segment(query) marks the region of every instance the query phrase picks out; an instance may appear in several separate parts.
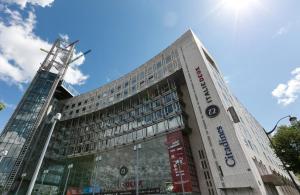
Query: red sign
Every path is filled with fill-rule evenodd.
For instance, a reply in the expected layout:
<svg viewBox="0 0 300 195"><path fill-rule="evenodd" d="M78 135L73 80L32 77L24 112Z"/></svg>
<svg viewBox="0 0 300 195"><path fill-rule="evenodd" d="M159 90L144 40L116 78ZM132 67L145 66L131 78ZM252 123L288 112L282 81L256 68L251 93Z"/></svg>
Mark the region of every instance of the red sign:
<svg viewBox="0 0 300 195"><path fill-rule="evenodd" d="M185 147L185 142L181 131L177 131L175 132L169 133L167 136L167 142L169 154L171 170L173 186L173 192L192 192L192 186L191 179L188 162L187 157L187 153Z"/></svg>

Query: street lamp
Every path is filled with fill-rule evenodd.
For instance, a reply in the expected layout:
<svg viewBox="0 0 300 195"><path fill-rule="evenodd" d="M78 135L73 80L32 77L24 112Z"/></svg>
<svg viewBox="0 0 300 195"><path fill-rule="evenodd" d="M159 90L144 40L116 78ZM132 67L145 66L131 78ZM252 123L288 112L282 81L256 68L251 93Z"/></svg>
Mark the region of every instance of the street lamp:
<svg viewBox="0 0 300 195"><path fill-rule="evenodd" d="M138 172L139 161L138 150L141 149L141 144L136 144L138 145L134 145L134 151L136 151L136 195L139 195L139 183L138 185L139 181Z"/></svg>
<svg viewBox="0 0 300 195"><path fill-rule="evenodd" d="M70 171L73 167L73 164L69 164L68 167L68 172L67 177L64 188L63 193L62 195L65 195L66 194L66 190L67 186L70 173Z"/></svg>
<svg viewBox="0 0 300 195"><path fill-rule="evenodd" d="M274 151L277 156L281 162L285 170L288 174L294 185L296 189L299 193L300 195L300 189L296 182L295 181L293 177L288 169L287 164L281 159L279 155L277 155L278 152L270 137L268 136L272 133L277 129L277 125L278 125L280 121L286 118L289 118L290 123L293 125L297 122L297 118L295 117L293 117L289 115L284 117L283 117L277 121L277 122L272 130L268 132L265 131L265 128L264 130L266 134L268 139L269 139L271 145L274 149Z"/></svg>
<svg viewBox="0 0 300 195"><path fill-rule="evenodd" d="M1 151L0 163L3 159L5 155L6 156L8 154L8 150L5 150Z"/></svg>
<svg viewBox="0 0 300 195"><path fill-rule="evenodd" d="M97 170L96 172L98 162L102 160L102 157L101 156L97 156L95 159L95 164L94 173L94 177L93 181L94 179L93 184L93 195L95 194L96 182L97 174Z"/></svg>
<svg viewBox="0 0 300 195"><path fill-rule="evenodd" d="M181 183L182 193L184 195L185 193L183 181L181 167L183 163L182 159L177 159L175 162L178 168L180 176Z"/></svg>
<svg viewBox="0 0 300 195"><path fill-rule="evenodd" d="M26 195L31 195L34 185L38 175L40 169L44 158L52 135L56 124L61 118L61 113L57 113L52 119L53 123L49 133L46 141L44 146L40 157L34 172L29 186L27 191Z"/></svg>
<svg viewBox="0 0 300 195"><path fill-rule="evenodd" d="M21 180L19 184L16 192L15 195L18 195L19 190L22 184L23 180L27 175L26 173L22 173L21 178Z"/></svg>

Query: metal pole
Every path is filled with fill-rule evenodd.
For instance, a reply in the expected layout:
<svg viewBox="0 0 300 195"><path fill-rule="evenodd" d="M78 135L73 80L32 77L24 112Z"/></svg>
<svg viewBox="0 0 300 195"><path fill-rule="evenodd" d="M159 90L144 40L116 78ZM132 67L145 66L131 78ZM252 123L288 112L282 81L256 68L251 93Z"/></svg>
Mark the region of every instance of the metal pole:
<svg viewBox="0 0 300 195"><path fill-rule="evenodd" d="M70 169L68 165L68 172L66 182L64 187L63 194L61 195L65 195L66 194L66 190L68 182L70 171L71 167Z"/></svg>
<svg viewBox="0 0 300 195"><path fill-rule="evenodd" d="M33 175L29 186L27 191L26 195L31 195L34 185L38 175L40 169L44 158L50 141L51 137L55 127L57 121L60 120L62 114L58 113L53 117L53 123L49 133L43 149L37 165Z"/></svg>
<svg viewBox="0 0 300 195"><path fill-rule="evenodd" d="M23 181L23 178L26 177L26 173L23 173L21 176L21 180L19 184L16 192L15 195L18 195L18 193Z"/></svg>
<svg viewBox="0 0 300 195"><path fill-rule="evenodd" d="M96 179L96 172L97 164L97 160L96 162L96 166L95 164L94 172L93 185L93 193L91 194L95 195Z"/></svg>
<svg viewBox="0 0 300 195"><path fill-rule="evenodd" d="M134 146L134 150L136 150L136 195L139 195L139 179L138 175L139 176L138 172L139 162L138 149L142 148L141 147L141 144L138 144Z"/></svg>
<svg viewBox="0 0 300 195"><path fill-rule="evenodd" d="M136 195L139 195L139 184L138 186L139 178L138 170L139 164L139 159L138 152L138 148L137 146L136 153Z"/></svg>
<svg viewBox="0 0 300 195"><path fill-rule="evenodd" d="M181 167L180 167L182 163L182 160L177 160L176 163L179 169L181 183L182 193L184 195L185 193L183 181L181 170Z"/></svg>
<svg viewBox="0 0 300 195"><path fill-rule="evenodd" d="M101 156L97 156L95 160L96 164L94 169L94 173L93 186L93 195L95 194L96 183L97 173L96 168L97 170L97 162L102 160L102 157Z"/></svg>

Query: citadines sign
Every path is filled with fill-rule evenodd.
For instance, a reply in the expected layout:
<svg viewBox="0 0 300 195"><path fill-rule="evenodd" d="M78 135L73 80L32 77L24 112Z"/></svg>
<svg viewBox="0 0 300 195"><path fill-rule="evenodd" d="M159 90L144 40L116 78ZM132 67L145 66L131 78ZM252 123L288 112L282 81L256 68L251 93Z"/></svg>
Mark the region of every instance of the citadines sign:
<svg viewBox="0 0 300 195"><path fill-rule="evenodd" d="M219 144L223 146L224 147L225 155L225 162L227 166L231 167L235 166L236 162L231 149L229 143L228 143L226 135L224 130L222 126L218 126L217 129L217 131L219 135Z"/></svg>

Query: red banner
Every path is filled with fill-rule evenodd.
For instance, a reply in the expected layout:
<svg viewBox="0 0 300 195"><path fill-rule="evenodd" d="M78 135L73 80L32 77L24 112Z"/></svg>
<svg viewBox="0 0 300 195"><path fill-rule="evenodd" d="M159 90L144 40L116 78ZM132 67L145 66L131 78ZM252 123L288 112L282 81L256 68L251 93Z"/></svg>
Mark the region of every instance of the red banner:
<svg viewBox="0 0 300 195"><path fill-rule="evenodd" d="M178 131L170 133L167 136L167 142L169 154L171 170L173 186L173 192L192 192L192 186L190 172L187 157L187 153L185 148L184 139L181 131Z"/></svg>

